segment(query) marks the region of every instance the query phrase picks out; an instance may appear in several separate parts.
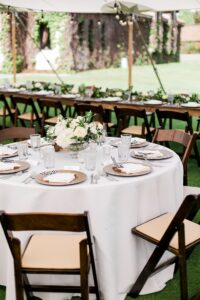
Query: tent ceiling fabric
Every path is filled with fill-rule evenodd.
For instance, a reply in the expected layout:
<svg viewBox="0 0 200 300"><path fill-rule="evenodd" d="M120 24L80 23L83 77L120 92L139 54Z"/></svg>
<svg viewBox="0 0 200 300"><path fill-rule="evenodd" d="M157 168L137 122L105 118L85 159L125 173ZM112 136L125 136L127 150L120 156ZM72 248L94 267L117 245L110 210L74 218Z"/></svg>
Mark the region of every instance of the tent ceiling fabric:
<svg viewBox="0 0 200 300"><path fill-rule="evenodd" d="M43 10L46 11L69 12L80 13L102 13L102 11L106 13L113 12L108 9L106 12L105 7L109 7L109 3L113 4L115 1L105 0L57 0L59 1L51 0L42 0L38 1L34 0L0 0L0 4L8 6L13 6L17 8L28 9L39 11ZM127 2L122 0L120 1L117 0L117 2L125 3L129 3L130 7L133 7L134 5L138 5L138 11L148 10L145 8L150 8L149 10L161 11L165 11L187 9L200 9L200 0L139 0L128 0Z"/></svg>

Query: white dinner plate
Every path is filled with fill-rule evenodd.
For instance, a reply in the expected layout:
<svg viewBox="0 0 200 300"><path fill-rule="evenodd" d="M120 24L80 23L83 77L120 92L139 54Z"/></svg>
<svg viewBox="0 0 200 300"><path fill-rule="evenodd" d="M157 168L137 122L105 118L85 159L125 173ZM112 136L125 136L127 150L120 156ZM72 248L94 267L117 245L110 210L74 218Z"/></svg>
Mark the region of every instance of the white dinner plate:
<svg viewBox="0 0 200 300"><path fill-rule="evenodd" d="M184 107L196 108L200 108L200 104L196 102L190 102L186 103L182 103L181 106Z"/></svg>
<svg viewBox="0 0 200 300"><path fill-rule="evenodd" d="M161 105L163 102L160 100L152 99L150 99L146 101L145 100L144 104L153 105Z"/></svg>

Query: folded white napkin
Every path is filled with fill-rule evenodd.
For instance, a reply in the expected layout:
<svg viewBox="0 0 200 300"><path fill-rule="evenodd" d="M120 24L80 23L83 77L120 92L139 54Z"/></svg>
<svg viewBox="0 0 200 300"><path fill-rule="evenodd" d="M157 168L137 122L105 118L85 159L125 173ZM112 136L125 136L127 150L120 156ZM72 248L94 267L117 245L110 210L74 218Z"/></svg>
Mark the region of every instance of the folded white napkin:
<svg viewBox="0 0 200 300"><path fill-rule="evenodd" d="M120 101L123 99L119 97L104 97L106 98L102 98L101 100L106 101Z"/></svg>
<svg viewBox="0 0 200 300"><path fill-rule="evenodd" d="M12 149L8 147L4 146L6 147L0 147L0 156L7 155L12 155L16 153L17 153L16 149Z"/></svg>
<svg viewBox="0 0 200 300"><path fill-rule="evenodd" d="M147 158L160 158L164 156L162 152L158 150L145 150L141 151L142 150L138 151L134 151L135 155L140 156L145 156Z"/></svg>
<svg viewBox="0 0 200 300"><path fill-rule="evenodd" d="M52 182L57 183L55 182L60 182L69 183L75 179L75 175L72 173L54 173L56 174L51 174L44 177L43 180L45 181Z"/></svg>
<svg viewBox="0 0 200 300"><path fill-rule="evenodd" d="M7 171L12 170L16 168L20 167L20 165L16 163L12 163L8 162L10 163L6 162L8 163L4 162L0 162L0 171Z"/></svg>
<svg viewBox="0 0 200 300"><path fill-rule="evenodd" d="M119 168L120 171L124 173L131 174L142 172L149 171L149 166L144 165L140 164L138 164L128 163L129 164L124 163L122 168Z"/></svg>
<svg viewBox="0 0 200 300"><path fill-rule="evenodd" d="M146 140L142 138L136 137L132 138L131 139L131 143L134 144L140 144L146 142Z"/></svg>
<svg viewBox="0 0 200 300"><path fill-rule="evenodd" d="M78 171L80 170L80 166L76 166L68 165L70 166L66 165L65 165L63 169L65 170L69 170Z"/></svg>

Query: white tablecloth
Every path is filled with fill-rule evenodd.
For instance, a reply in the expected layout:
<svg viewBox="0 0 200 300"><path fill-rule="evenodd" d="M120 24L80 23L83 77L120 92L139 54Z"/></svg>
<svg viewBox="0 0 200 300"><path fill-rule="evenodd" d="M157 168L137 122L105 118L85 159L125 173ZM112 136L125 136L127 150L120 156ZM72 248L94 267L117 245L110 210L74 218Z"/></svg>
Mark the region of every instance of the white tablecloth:
<svg viewBox="0 0 200 300"><path fill-rule="evenodd" d="M67 212L74 213L78 212L89 211L92 230L95 237L95 246L97 261L97 265L98 279L104 300L122 300L134 282L152 250L152 246L136 237L131 234L131 228L136 225L167 211L176 211L182 200L183 193L182 188L182 181L183 177L181 161L178 156L174 153L173 157L165 160L155 161L152 164L152 172L148 175L126 178L118 178L118 181L110 181L106 178L102 176L97 184L91 184L89 176L87 180L83 183L71 186L61 187L53 187L36 184L33 179L29 184L21 183L22 179L28 175L26 174L19 176L15 175L7 179L0 179L0 209L9 212ZM12 259L2 233L0 232L1 255L0 258L0 283L7 286L6 300L15 300L15 295L13 269ZM147 293L161 290L165 286L165 282L172 277L172 269L168 269L149 280L142 292ZM60 152L56 154L56 168L59 169L65 165L73 165L78 164L76 160L71 158L64 152ZM45 298L45 293L41 294L43 299L66 299L67 295L50 295ZM41 164L30 168L39 170L44 169ZM36 151L32 159L39 155ZM113 154L116 155L116 149L113 148ZM82 169L84 170L84 165L80 164Z"/></svg>

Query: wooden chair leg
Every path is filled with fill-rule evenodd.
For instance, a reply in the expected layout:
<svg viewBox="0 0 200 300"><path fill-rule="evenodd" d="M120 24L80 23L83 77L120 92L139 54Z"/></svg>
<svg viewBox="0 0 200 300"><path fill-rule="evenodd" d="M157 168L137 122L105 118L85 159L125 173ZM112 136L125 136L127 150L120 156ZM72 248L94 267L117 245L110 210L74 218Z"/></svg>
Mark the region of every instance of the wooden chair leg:
<svg viewBox="0 0 200 300"><path fill-rule="evenodd" d="M198 148L197 143L194 144L194 149L195 157L197 161L198 167L200 167L200 156Z"/></svg>
<svg viewBox="0 0 200 300"><path fill-rule="evenodd" d="M87 242L88 241L84 240L80 242L80 272L81 288L81 292L82 300L89 300L89 290L88 273L88 261L87 246Z"/></svg>
<svg viewBox="0 0 200 300"><path fill-rule="evenodd" d="M181 300L188 300L188 290L187 275L186 258L185 243L184 224L181 224L181 226L178 232L179 236L179 262L180 286L181 296Z"/></svg>
<svg viewBox="0 0 200 300"><path fill-rule="evenodd" d="M136 281L128 294L128 296L135 298L137 297L142 289L148 278L150 274L152 274L157 264L165 251L165 249L158 247L156 247L148 261L138 277Z"/></svg>

